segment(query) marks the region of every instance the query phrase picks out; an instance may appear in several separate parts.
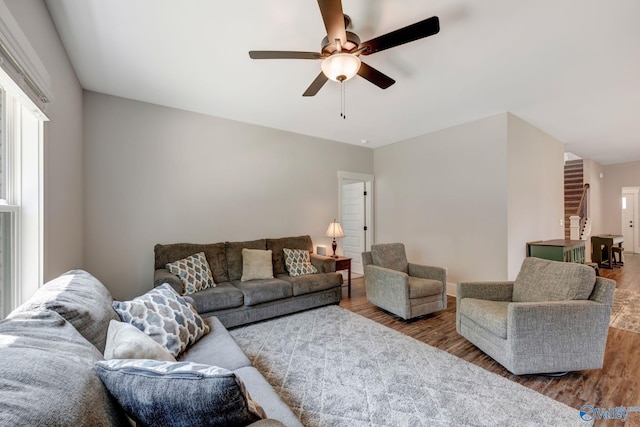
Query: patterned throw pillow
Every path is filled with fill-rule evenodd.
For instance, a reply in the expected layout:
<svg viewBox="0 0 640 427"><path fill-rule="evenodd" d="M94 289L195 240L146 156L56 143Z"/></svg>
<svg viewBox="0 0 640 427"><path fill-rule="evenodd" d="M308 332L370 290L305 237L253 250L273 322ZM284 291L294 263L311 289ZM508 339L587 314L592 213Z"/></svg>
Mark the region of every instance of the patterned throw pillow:
<svg viewBox="0 0 640 427"><path fill-rule="evenodd" d="M172 273L178 276L183 283L185 288L184 295L188 295L201 290L216 286L207 260L204 252L200 252L186 258L170 263L166 264L166 268Z"/></svg>
<svg viewBox="0 0 640 427"><path fill-rule="evenodd" d="M209 327L195 309L169 285L165 283L134 299L126 302L114 301L113 307L123 321L131 324L142 331L164 347L175 357L210 331Z"/></svg>
<svg viewBox="0 0 640 427"><path fill-rule="evenodd" d="M259 404L252 400L242 381L236 374L223 368L187 362L168 362L137 359L139 360L118 360L100 361L95 364L95 370L107 389L126 411L128 415L140 425L151 426L215 426L246 425L267 417Z"/></svg>
<svg viewBox="0 0 640 427"><path fill-rule="evenodd" d="M309 251L298 249L290 249L284 248L285 261L285 265L290 276L299 276L317 273L317 269L311 264Z"/></svg>

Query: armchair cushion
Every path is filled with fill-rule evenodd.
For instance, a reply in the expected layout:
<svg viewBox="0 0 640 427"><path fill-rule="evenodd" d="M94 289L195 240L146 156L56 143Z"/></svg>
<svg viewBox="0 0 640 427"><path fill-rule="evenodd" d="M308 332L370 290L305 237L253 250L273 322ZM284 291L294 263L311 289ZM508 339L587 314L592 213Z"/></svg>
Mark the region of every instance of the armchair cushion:
<svg viewBox="0 0 640 427"><path fill-rule="evenodd" d="M435 295L441 294L443 290L443 284L441 281L429 279L425 279L414 277L408 276L409 294L409 298L412 299L425 297Z"/></svg>
<svg viewBox="0 0 640 427"><path fill-rule="evenodd" d="M408 273L408 263L405 251L405 246L401 243L394 243L390 244L379 244L371 246L371 253L373 262L375 265L406 273Z"/></svg>
<svg viewBox="0 0 640 427"><path fill-rule="evenodd" d="M495 301L471 298L465 298L461 301L459 309L462 315L471 320L494 335L505 339L507 338L508 312L509 301Z"/></svg>
<svg viewBox="0 0 640 427"><path fill-rule="evenodd" d="M562 301L575 300L588 300L595 286L595 269L582 264L551 261L528 256L524 261L513 286L513 302L522 302Z"/></svg>

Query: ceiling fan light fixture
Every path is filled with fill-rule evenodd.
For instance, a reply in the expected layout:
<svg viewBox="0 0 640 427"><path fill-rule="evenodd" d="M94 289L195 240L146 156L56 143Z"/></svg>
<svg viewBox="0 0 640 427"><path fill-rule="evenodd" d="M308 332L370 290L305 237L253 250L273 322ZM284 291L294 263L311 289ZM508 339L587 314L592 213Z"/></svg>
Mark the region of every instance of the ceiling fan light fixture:
<svg viewBox="0 0 640 427"><path fill-rule="evenodd" d="M347 53L336 53L323 60L321 66L322 70L326 77L333 81L342 82L350 79L356 75L361 65L361 61L358 56Z"/></svg>

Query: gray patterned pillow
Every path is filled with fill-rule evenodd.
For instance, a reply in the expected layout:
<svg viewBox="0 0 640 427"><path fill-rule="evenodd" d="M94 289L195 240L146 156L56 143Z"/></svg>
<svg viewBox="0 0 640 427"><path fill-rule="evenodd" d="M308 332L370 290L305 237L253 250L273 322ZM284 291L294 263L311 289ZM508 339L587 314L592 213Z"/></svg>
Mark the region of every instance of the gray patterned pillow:
<svg viewBox="0 0 640 427"><path fill-rule="evenodd" d="M317 273L316 267L311 264L309 251L300 249L290 249L284 248L285 266L290 276L299 276Z"/></svg>
<svg viewBox="0 0 640 427"><path fill-rule="evenodd" d="M222 368L188 362L168 362L137 359L139 360L113 360L96 362L95 368L104 385L125 410L139 425L154 426L214 426L247 425L266 416L260 405L252 400L240 378L232 372Z"/></svg>
<svg viewBox="0 0 640 427"><path fill-rule="evenodd" d="M164 347L175 357L210 331L209 327L193 307L182 297L178 295L170 285L165 283L139 297L127 302L114 301L113 306L123 322L127 322L138 328Z"/></svg>
<svg viewBox="0 0 640 427"><path fill-rule="evenodd" d="M183 283L185 288L184 295L191 294L201 290L216 286L206 256L204 252L200 252L185 258L165 265L168 270L179 277Z"/></svg>

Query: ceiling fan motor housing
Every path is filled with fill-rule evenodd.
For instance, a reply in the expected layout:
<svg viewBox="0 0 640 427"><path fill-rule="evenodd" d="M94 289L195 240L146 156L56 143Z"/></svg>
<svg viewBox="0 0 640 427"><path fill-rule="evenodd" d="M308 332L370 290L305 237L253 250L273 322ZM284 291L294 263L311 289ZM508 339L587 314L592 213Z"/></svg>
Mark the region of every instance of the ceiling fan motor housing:
<svg viewBox="0 0 640 427"><path fill-rule="evenodd" d="M359 37L354 33L347 31L346 32L347 41L341 46L343 52L348 53L352 51L357 49L361 42ZM321 47L321 53L324 55L330 55L336 51L337 49L335 41L330 41L326 35L322 40Z"/></svg>

